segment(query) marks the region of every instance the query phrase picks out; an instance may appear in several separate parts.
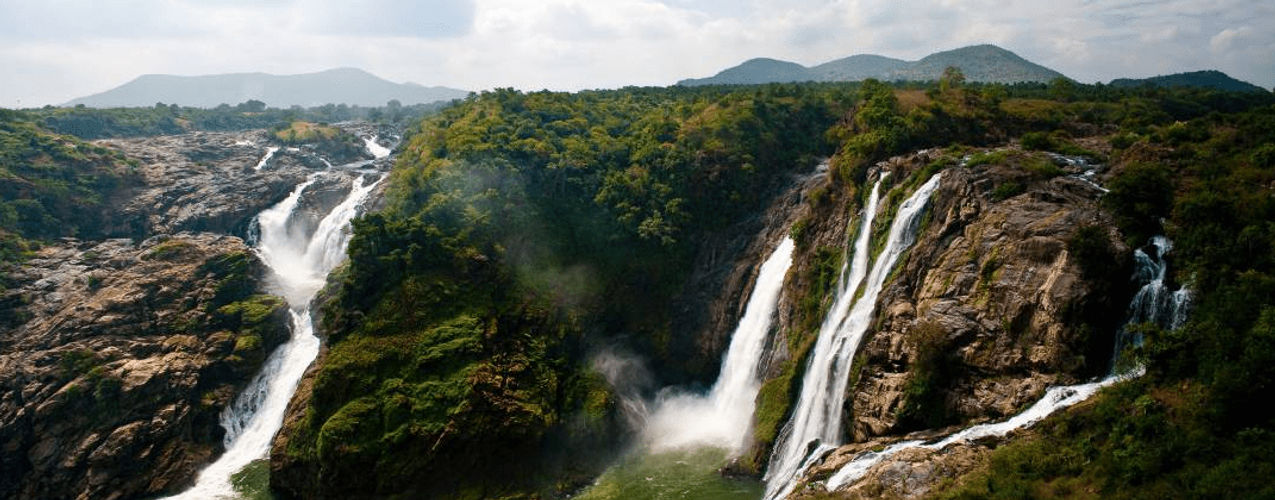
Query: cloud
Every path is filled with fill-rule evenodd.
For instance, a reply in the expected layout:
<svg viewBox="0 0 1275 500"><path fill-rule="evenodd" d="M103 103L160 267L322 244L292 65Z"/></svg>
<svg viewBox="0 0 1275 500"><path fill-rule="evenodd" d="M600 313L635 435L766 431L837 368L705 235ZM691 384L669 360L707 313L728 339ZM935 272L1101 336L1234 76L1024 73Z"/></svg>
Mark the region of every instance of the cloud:
<svg viewBox="0 0 1275 500"><path fill-rule="evenodd" d="M304 27L321 34L352 34L373 37L396 36L424 38L441 38L462 36L470 32L474 21L476 6L471 0L368 0L330 3L318 9L306 9Z"/></svg>
<svg viewBox="0 0 1275 500"><path fill-rule="evenodd" d="M861 52L913 60L934 52L979 43L994 43L1085 82L1214 68L1267 87L1275 84L1275 4L1267 0L1055 0L1046 10L1035 0L589 0L373 0L369 2L301 0L122 0L110 2L83 0L0 0L0 106L52 104L111 88L144 73L197 74L254 71L288 74L345 66L361 67L387 79L478 90L496 87L566 90L669 84L683 78L708 76L753 57L772 57L813 65Z"/></svg>
<svg viewBox="0 0 1275 500"><path fill-rule="evenodd" d="M1247 37L1252 30L1248 26L1236 28L1228 28L1219 32L1209 39L1209 46L1213 52L1218 53L1229 51L1236 43L1242 39Z"/></svg>

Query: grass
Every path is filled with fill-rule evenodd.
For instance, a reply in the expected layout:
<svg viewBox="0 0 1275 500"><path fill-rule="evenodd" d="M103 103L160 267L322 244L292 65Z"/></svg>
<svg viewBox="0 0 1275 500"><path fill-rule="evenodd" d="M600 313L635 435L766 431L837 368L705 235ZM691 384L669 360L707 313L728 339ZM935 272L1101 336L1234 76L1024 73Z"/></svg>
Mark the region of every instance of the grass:
<svg viewBox="0 0 1275 500"><path fill-rule="evenodd" d="M275 131L273 135L277 139L288 144L295 144L334 139L340 134L340 129L331 126L303 121L293 121L286 127Z"/></svg>

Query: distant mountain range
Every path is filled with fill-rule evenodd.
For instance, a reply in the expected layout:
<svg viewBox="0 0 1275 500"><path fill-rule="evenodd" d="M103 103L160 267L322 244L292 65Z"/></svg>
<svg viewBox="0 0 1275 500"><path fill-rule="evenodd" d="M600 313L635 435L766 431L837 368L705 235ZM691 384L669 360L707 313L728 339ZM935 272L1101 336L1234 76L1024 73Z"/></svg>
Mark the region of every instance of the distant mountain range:
<svg viewBox="0 0 1275 500"><path fill-rule="evenodd" d="M232 105L251 100L259 100L271 107L316 106L330 103L366 106L382 106L392 99L407 105L463 98L469 95L467 91L443 87L427 87L412 83L396 83L385 80L360 69L340 68L314 73L291 75L274 75L262 73L243 73L196 76L144 75L111 90L70 101L67 106L82 104L91 107L127 107L150 106L158 102L187 106L210 108L224 103Z"/></svg>
<svg viewBox="0 0 1275 500"><path fill-rule="evenodd" d="M1267 92L1264 88L1231 77L1223 72L1214 70L1208 70L1165 75L1142 79L1133 79L1123 78L1110 81L1110 85L1117 87L1139 87L1143 86L1166 87L1199 87L1242 92Z"/></svg>
<svg viewBox="0 0 1275 500"><path fill-rule="evenodd" d="M762 58L750 60L708 78L681 80L677 85L750 84L813 81L856 81L872 78L887 81L926 81L937 80L948 66L959 67L968 81L1005 83L1026 82L1047 82L1065 75L1027 60L1012 52L993 45L977 45L932 54L917 61L907 61L876 55L860 54L809 67L790 62Z"/></svg>

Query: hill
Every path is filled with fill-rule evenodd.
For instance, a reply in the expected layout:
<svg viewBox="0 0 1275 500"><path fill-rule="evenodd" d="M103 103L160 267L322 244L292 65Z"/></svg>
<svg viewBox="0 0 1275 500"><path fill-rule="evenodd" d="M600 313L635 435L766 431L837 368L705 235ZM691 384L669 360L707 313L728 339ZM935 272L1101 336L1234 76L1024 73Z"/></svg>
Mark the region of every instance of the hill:
<svg viewBox="0 0 1275 500"><path fill-rule="evenodd" d="M1165 75L1142 79L1135 79L1123 78L1110 81L1110 85L1116 87L1139 87L1143 86L1164 87L1192 87L1209 88L1227 91L1250 92L1266 92L1264 88L1231 77L1223 72L1214 70L1206 70Z"/></svg>
<svg viewBox="0 0 1275 500"><path fill-rule="evenodd" d="M917 61L906 61L877 55L861 54L832 61L808 68L795 63L770 59L753 59L708 78L681 80L678 85L754 84L811 81L857 81L872 78L888 81L936 81L947 66L960 67L969 81L1006 83L1025 82L1047 82L1065 75L1027 60L1008 50L992 45L976 45L932 54Z"/></svg>
<svg viewBox="0 0 1275 500"><path fill-rule="evenodd" d="M308 107L331 103L365 106L382 106L392 99L408 105L463 98L468 95L467 91L443 87L427 87L411 83L393 83L356 68L340 68L314 73L291 75L274 75L262 73L246 73L194 76L144 75L111 90L70 101L67 106L84 105L90 107L127 107L150 106L158 102L188 106L209 108L224 104L235 104L251 100L260 100L272 107L288 107L294 105Z"/></svg>

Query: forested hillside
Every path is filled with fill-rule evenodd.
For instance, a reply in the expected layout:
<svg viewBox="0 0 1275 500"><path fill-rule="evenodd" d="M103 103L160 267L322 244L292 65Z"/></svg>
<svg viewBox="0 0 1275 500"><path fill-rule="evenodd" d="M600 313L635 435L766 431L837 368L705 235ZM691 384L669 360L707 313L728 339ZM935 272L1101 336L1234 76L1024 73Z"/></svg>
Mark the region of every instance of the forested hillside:
<svg viewBox="0 0 1275 500"><path fill-rule="evenodd" d="M304 419L288 432L282 469L276 459L275 484L304 497L312 487L338 491L416 492L483 491L488 495L545 485L565 467L579 481L598 471L595 457L619 436L617 401L587 362L592 350L613 343L658 357L655 362L703 377L713 363L687 367L687 361L714 355L693 352L693 340L669 320L699 239L752 215L792 173L807 172L831 149L823 133L844 111L846 88L782 86L738 92L641 89L573 94L503 90L482 94L423 122L407 143L387 189L387 209L356 221L349 265L323 311L331 348L318 370ZM513 464L489 459L496 453L527 457ZM303 469L332 471L318 476L292 475Z"/></svg>
<svg viewBox="0 0 1275 500"><path fill-rule="evenodd" d="M25 114L0 109L0 291L3 287L5 267L27 249L29 240L46 240L66 236L97 238L112 235L110 214L107 208L112 197L118 196L136 181L134 170L136 166L117 152L80 141L76 138L53 133L34 123Z"/></svg>
<svg viewBox="0 0 1275 500"><path fill-rule="evenodd" d="M1269 396L1268 329L1270 244L1272 99L1269 95L1178 89L1117 89L1058 80L1049 85L964 85L958 72L931 86L893 87L879 83L623 90L571 94L501 90L477 95L422 122L412 133L389 182L385 210L356 220L349 261L325 299L323 320L329 346L300 392L273 452L271 483L285 494L308 496L351 493L499 496L525 492L559 495L595 474L606 451L622 443L619 400L589 361L599 350L619 348L646 358L659 369L656 384L706 380L716 367L671 318L699 248L695 242L753 216L793 173L808 172L821 156L832 155L832 176L813 213L861 195L867 167L886 157L920 148L994 145L1016 140L1025 148L1084 155L1113 165L1107 204L1133 247L1162 231L1178 242L1178 277L1199 295L1191 325L1171 334L1149 333L1145 353L1150 375L1104 395L1099 404L1052 421L1043 440L1005 446L995 460L1015 463L1014 491L1038 491L1059 476L1080 477L1103 493L1136 495L1139 484L1231 477L1235 463L1216 459L1256 452L1275 423L1238 403ZM772 435L786 414L793 366L761 393L758 410L759 436ZM816 327L828 288L804 277L797 287ZM1094 457L1125 450L1130 434L1154 464L1128 459L1118 468ZM998 493L1007 475L953 482L975 496ZM1024 165L1040 180L1061 174L1044 155L1027 156ZM1050 449L1076 450L1065 466L1039 467ZM930 170L1006 160L992 155L968 163L936 163ZM999 197L1015 196L1024 188L1006 184ZM1153 430L1165 422L1178 426L1172 434Z"/></svg>

